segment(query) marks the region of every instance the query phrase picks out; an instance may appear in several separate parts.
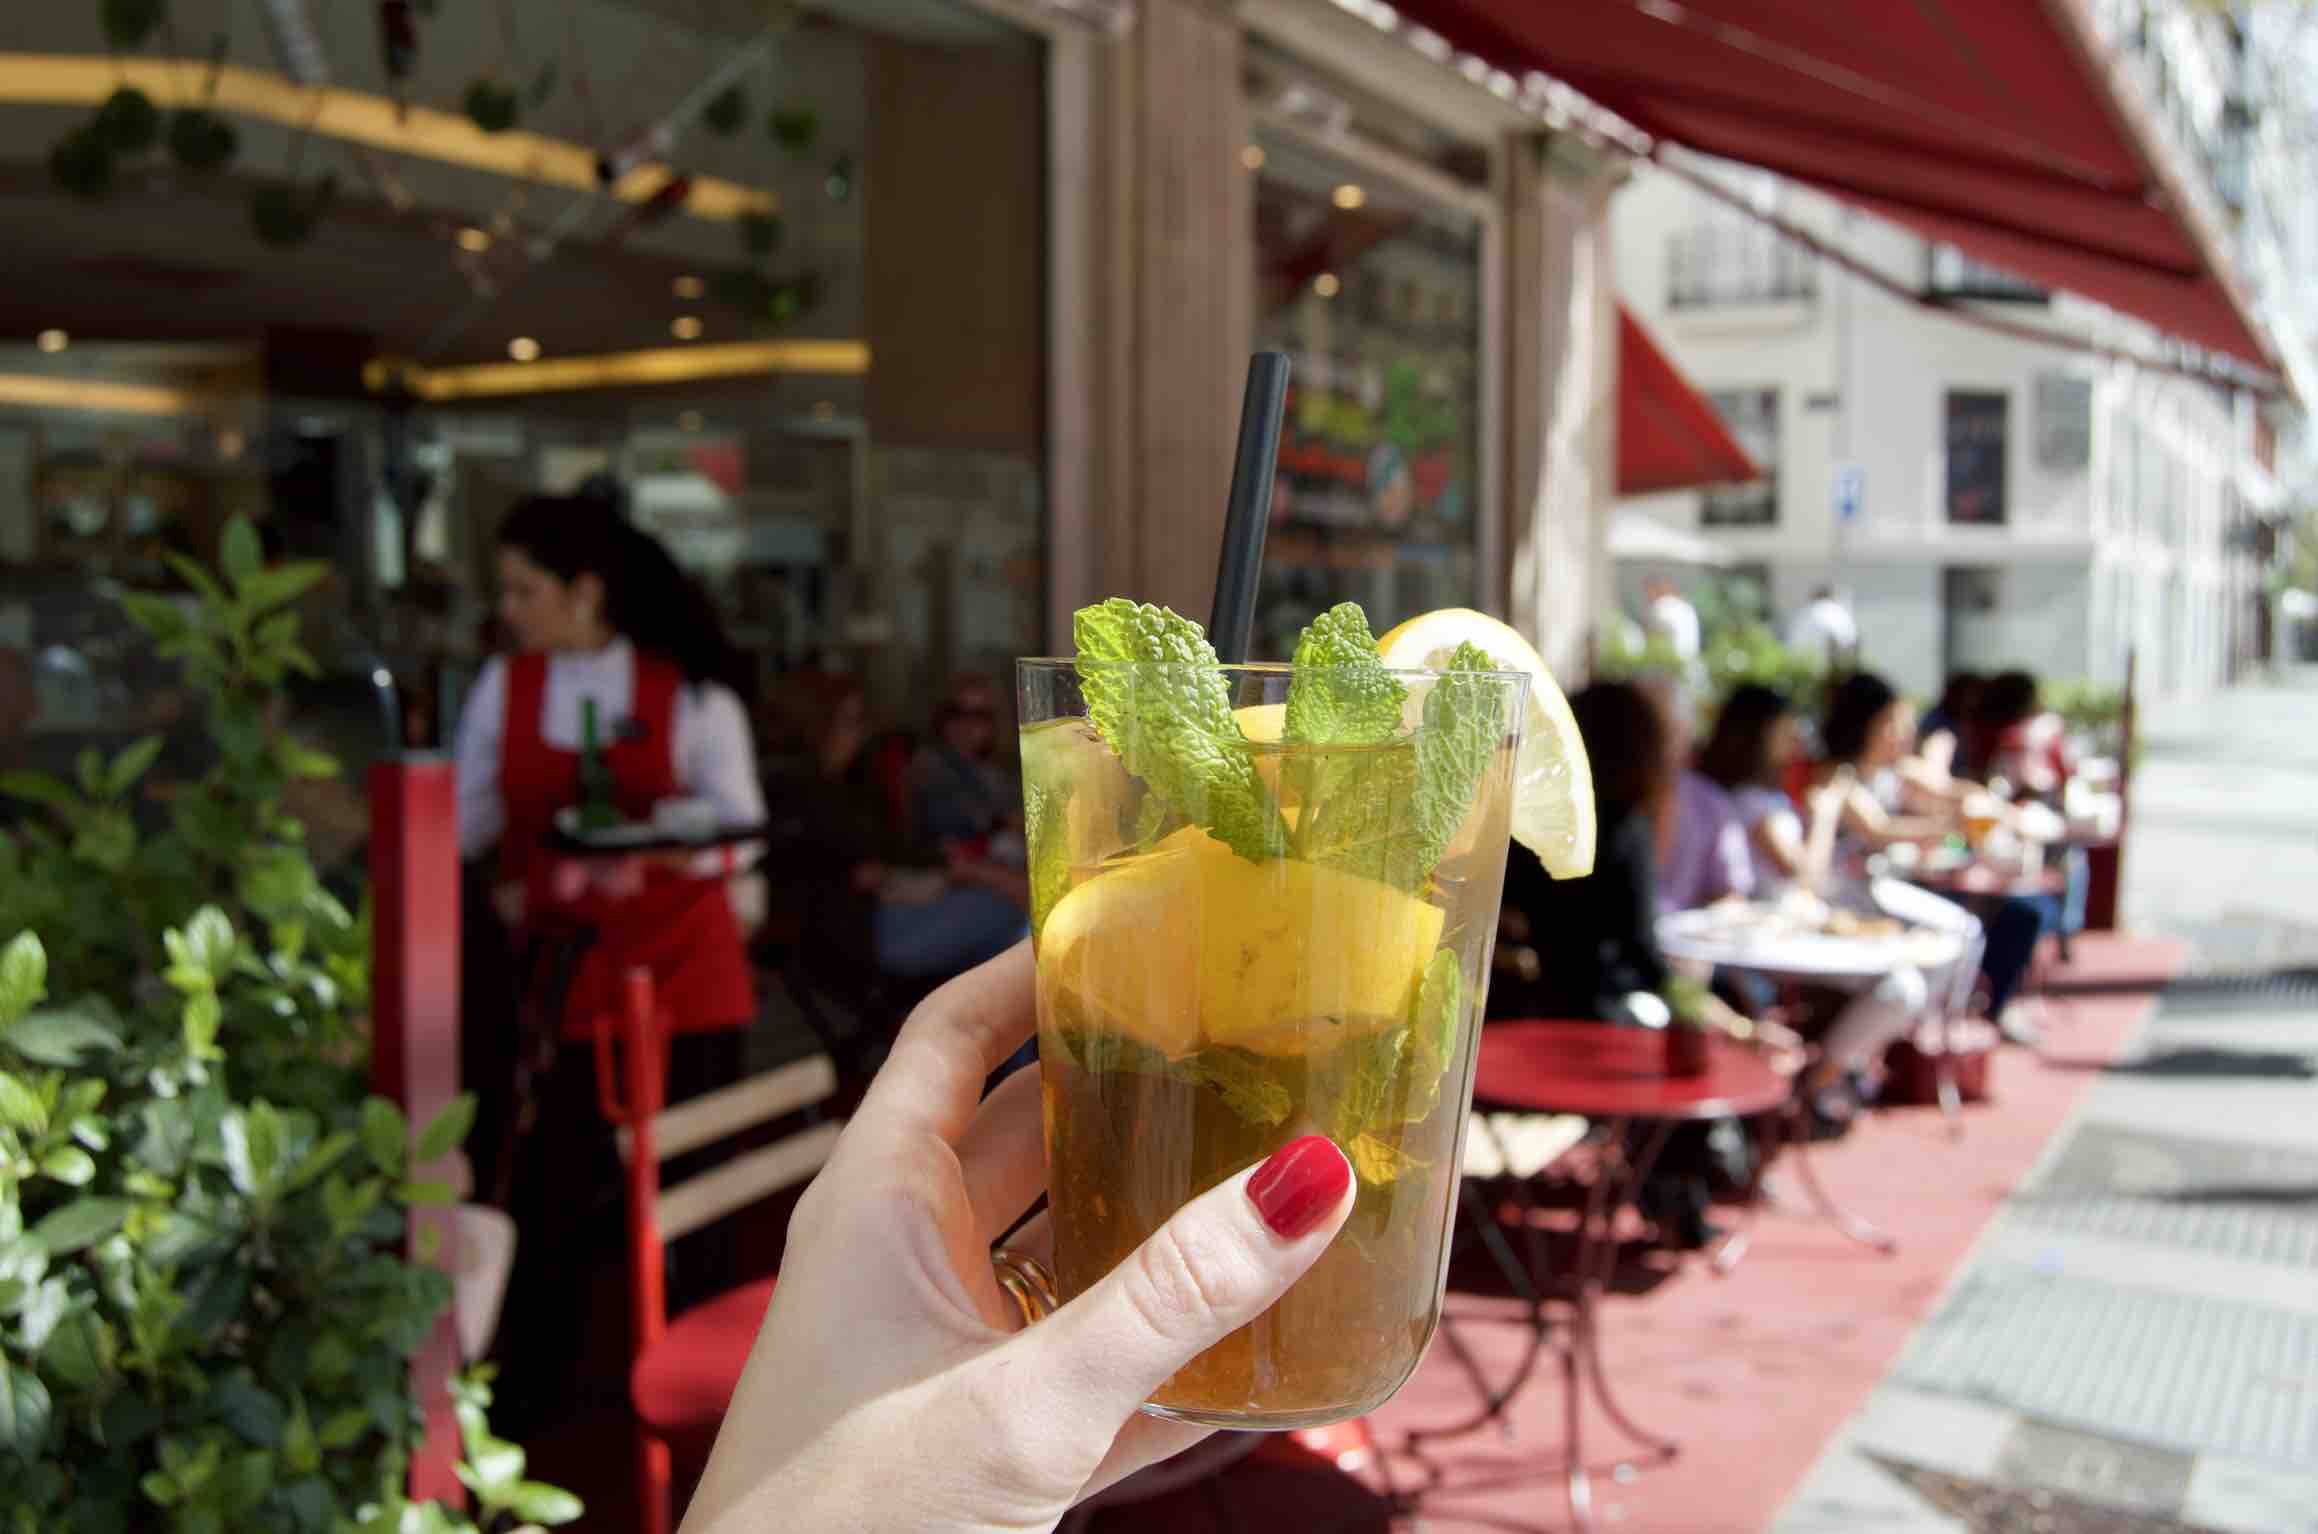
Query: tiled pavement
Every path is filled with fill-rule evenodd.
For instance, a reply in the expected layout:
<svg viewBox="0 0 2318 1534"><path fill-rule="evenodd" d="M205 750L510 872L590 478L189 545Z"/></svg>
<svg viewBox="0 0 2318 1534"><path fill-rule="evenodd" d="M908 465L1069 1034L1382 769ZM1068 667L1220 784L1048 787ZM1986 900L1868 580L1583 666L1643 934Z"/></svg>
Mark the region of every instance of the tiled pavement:
<svg viewBox="0 0 2318 1534"><path fill-rule="evenodd" d="M1937 1534L1941 1531L2318 1534L2318 968L2318 780L2318 692L2304 687L2207 700L2190 722L2156 732L2128 870L2127 919L2161 923L2198 944L2201 975L2172 986L2122 1062L2085 1062L2102 1075L2027 1181L2013 1194L1890 1373L1821 1458L1774 1526L1775 1534ZM2069 1046L2064 1001L2051 1053L2065 1062Z"/></svg>

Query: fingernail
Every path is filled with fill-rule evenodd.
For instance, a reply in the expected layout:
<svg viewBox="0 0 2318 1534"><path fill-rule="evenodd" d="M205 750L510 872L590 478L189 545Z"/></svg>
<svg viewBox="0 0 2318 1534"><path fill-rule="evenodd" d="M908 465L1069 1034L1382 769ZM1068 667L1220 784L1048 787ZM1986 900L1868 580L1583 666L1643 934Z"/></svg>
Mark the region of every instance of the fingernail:
<svg viewBox="0 0 2318 1534"><path fill-rule="evenodd" d="M1247 1183L1247 1192L1266 1225L1279 1237L1291 1240L1308 1232L1336 1206L1351 1178L1351 1170L1345 1156L1323 1135L1300 1136L1275 1152Z"/></svg>

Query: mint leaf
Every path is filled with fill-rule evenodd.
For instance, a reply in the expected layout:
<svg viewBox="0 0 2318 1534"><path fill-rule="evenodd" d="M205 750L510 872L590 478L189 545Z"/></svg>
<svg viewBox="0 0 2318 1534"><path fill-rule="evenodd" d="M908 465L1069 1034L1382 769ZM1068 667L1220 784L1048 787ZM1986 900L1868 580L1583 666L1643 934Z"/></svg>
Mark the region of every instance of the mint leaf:
<svg viewBox="0 0 2318 1534"><path fill-rule="evenodd" d="M1289 1093L1257 1055L1227 1046L1217 1046L1201 1051L1181 1063L1192 1079L1221 1095L1238 1116L1252 1125L1277 1125L1286 1119L1293 1104Z"/></svg>
<svg viewBox="0 0 2318 1534"><path fill-rule="evenodd" d="M1416 1076L1403 1113L1407 1122L1417 1122L1428 1116L1439 1102L1441 1085L1455 1052L1463 978L1455 951L1444 947L1436 952L1421 977L1411 1008L1412 1052L1411 1070Z"/></svg>
<svg viewBox="0 0 2318 1534"><path fill-rule="evenodd" d="M1296 836L1298 854L1305 859L1412 892L1421 887L1431 868L1422 859L1423 842L1414 808L1419 766L1415 745L1407 744L1317 754L1299 766L1297 780L1302 790Z"/></svg>
<svg viewBox="0 0 2318 1534"><path fill-rule="evenodd" d="M1345 1145L1344 1150L1360 1180L1372 1186L1387 1186L1406 1172L1424 1169L1430 1164L1408 1154L1397 1146L1373 1135L1361 1134Z"/></svg>
<svg viewBox="0 0 2318 1534"><path fill-rule="evenodd" d="M1032 934L1039 934L1048 915L1069 888L1069 845L1068 826L1069 784L1052 788L1027 782L1024 789L1026 842L1028 847Z"/></svg>
<svg viewBox="0 0 2318 1534"><path fill-rule="evenodd" d="M1417 836L1416 859L1427 879L1463 823L1482 778L1507 733L1502 686L1494 680L1468 674L1495 670L1495 662L1484 652L1469 643L1460 645L1426 699L1422 726L1416 737L1416 779L1412 805Z"/></svg>
<svg viewBox="0 0 2318 1534"><path fill-rule="evenodd" d="M1305 628L1294 649L1292 676L1285 711L1285 736L1288 742L1318 744L1373 744L1389 740L1400 731L1406 689L1383 665L1364 613L1356 603L1344 602L1328 610Z"/></svg>
<svg viewBox="0 0 2318 1534"><path fill-rule="evenodd" d="M1334 1139L1345 1148L1371 1130L1384 1130L1403 1121L1402 1107L1412 1082L1407 1063L1412 1029L1405 1023L1365 1033L1342 1044L1313 1065L1315 1105Z"/></svg>
<svg viewBox="0 0 2318 1534"><path fill-rule="evenodd" d="M1213 1047L1174 1061L1155 1048L1108 1029L1057 1029L1056 1040L1065 1055L1092 1074L1140 1074L1213 1090L1245 1122L1263 1127L1285 1121L1293 1104L1287 1089L1273 1075L1260 1056L1228 1046Z"/></svg>
<svg viewBox="0 0 2318 1534"><path fill-rule="evenodd" d="M1444 947L1435 953L1420 981L1411 1019L1419 1039L1444 1066L1453 1054L1457 1035L1462 976L1455 951Z"/></svg>
<svg viewBox="0 0 2318 1534"><path fill-rule="evenodd" d="M1091 722L1131 772L1243 858L1256 862L1281 856L1286 840L1283 822L1232 714L1229 688L1213 649L1196 623L1162 608L1115 598L1079 611L1073 620L1080 680Z"/></svg>

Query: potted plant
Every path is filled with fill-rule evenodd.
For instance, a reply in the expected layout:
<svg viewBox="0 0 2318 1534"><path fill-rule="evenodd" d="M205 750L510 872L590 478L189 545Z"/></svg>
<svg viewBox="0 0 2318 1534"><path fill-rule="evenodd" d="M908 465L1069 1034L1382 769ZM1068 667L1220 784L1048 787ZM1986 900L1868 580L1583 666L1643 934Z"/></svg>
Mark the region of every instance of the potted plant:
<svg viewBox="0 0 2318 1534"><path fill-rule="evenodd" d="M177 559L191 601L126 592L118 599L201 697L216 764L169 796L165 826L142 827L133 809L160 744L146 739L109 758L84 752L72 782L26 772L0 774L0 790L40 811L0 843L0 1528L12 1533L140 1528L204 1534L246 1529L447 1534L479 1527L464 1514L400 1496L421 1419L407 1366L451 1296L444 1274L399 1255L409 1205L452 1196L413 1171L457 1148L473 1113L463 1098L413 1138L395 1107L365 1092L366 921L323 888L281 799L291 782L337 769L285 729L280 703L287 678L316 671L288 605L325 575L320 565L264 563L253 527L236 520L224 535L219 573ZM488 1434L488 1373L462 1378L455 1401L482 1526L565 1524L582 1512L570 1494L525 1478L522 1451Z"/></svg>

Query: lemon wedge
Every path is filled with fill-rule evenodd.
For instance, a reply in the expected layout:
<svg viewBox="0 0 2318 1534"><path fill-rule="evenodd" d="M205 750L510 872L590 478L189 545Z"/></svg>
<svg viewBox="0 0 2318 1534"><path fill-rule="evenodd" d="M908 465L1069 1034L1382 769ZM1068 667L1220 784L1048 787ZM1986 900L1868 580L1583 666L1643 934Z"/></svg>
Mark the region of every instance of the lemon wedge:
<svg viewBox="0 0 2318 1534"><path fill-rule="evenodd" d="M1252 864L1194 827L1165 838L1154 850L1071 889L1050 913L1037 946L1042 991L1093 1026L1128 1036L1174 1059L1208 1044L1234 1045L1267 1054L1306 1053L1313 1030L1371 1025L1406 1017L1418 977L1440 944L1445 918L1442 909L1385 884L1290 858Z"/></svg>
<svg viewBox="0 0 2318 1534"><path fill-rule="evenodd" d="M1595 806L1587 754L1567 700L1534 647L1518 631L1484 613L1454 607L1429 612L1398 625L1378 641L1384 665L1397 669L1443 668L1460 645L1468 642L1488 653L1501 669L1526 671L1530 676L1527 719L1515 772L1512 836L1538 856L1549 874L1558 879L1581 877L1593 871L1596 842Z"/></svg>

